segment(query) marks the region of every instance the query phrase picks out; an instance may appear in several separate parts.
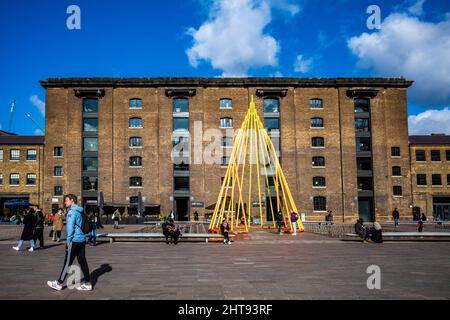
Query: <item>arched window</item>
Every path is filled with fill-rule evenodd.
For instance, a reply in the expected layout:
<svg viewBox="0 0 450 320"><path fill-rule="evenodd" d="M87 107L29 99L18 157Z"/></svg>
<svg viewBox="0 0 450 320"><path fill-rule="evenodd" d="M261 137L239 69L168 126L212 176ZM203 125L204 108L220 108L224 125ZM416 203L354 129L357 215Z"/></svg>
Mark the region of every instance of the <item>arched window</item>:
<svg viewBox="0 0 450 320"><path fill-rule="evenodd" d="M318 177L313 177L313 187L325 187L326 185L326 181L325 177L317 176Z"/></svg>
<svg viewBox="0 0 450 320"><path fill-rule="evenodd" d="M225 117L220 119L220 127L223 128L232 128L233 126L233 119L229 117Z"/></svg>
<svg viewBox="0 0 450 320"><path fill-rule="evenodd" d="M140 137L131 137L130 140L130 147L142 147L142 138Z"/></svg>
<svg viewBox="0 0 450 320"><path fill-rule="evenodd" d="M141 187L142 185L142 178L140 177L130 177L130 187Z"/></svg>
<svg viewBox="0 0 450 320"><path fill-rule="evenodd" d="M313 117L315 118L311 118L311 127L314 128L323 128L324 126L324 122L323 118L319 117Z"/></svg>
<svg viewBox="0 0 450 320"><path fill-rule="evenodd" d="M317 167L325 167L325 157L319 156L315 157L313 157L312 160L312 166Z"/></svg>
<svg viewBox="0 0 450 320"><path fill-rule="evenodd" d="M177 98L173 99L173 112L176 113L185 113L189 112L189 100L186 98Z"/></svg>
<svg viewBox="0 0 450 320"><path fill-rule="evenodd" d="M219 102L220 109L232 109L232 99L226 98L222 98L224 99L220 99L220 104Z"/></svg>
<svg viewBox="0 0 450 320"><path fill-rule="evenodd" d="M312 147L324 147L324 138L322 137L314 137L311 139L311 143Z"/></svg>
<svg viewBox="0 0 450 320"><path fill-rule="evenodd" d="M141 167L142 165L142 157L138 156L132 156L134 157L130 157L129 162L129 166L132 167Z"/></svg>
<svg viewBox="0 0 450 320"><path fill-rule="evenodd" d="M264 113L279 113L280 107L280 103L279 99L275 98L265 98L264 101Z"/></svg>
<svg viewBox="0 0 450 320"><path fill-rule="evenodd" d="M132 117L134 118L130 118L129 123L129 127L132 128L142 128L143 126L142 119L138 117Z"/></svg>
<svg viewBox="0 0 450 320"><path fill-rule="evenodd" d="M313 198L313 201L314 211L325 211L327 210L326 203L326 197L321 196L317 196Z"/></svg>
<svg viewBox="0 0 450 320"><path fill-rule="evenodd" d="M138 98L132 98L134 99L130 99L129 104L130 109L142 109L142 100Z"/></svg>
<svg viewBox="0 0 450 320"><path fill-rule="evenodd" d="M323 107L323 100L318 98L314 98L309 101L310 108L315 109L322 109Z"/></svg>

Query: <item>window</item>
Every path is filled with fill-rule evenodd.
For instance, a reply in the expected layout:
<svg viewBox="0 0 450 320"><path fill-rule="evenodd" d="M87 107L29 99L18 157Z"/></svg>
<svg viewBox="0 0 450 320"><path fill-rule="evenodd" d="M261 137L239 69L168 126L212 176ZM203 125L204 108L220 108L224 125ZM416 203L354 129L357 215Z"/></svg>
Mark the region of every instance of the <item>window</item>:
<svg viewBox="0 0 450 320"><path fill-rule="evenodd" d="M432 185L435 186L440 186L442 185L442 181L441 174L432 174Z"/></svg>
<svg viewBox="0 0 450 320"><path fill-rule="evenodd" d="M28 150L27 151L27 161L36 161L37 157L37 150L35 149L30 149Z"/></svg>
<svg viewBox="0 0 450 320"><path fill-rule="evenodd" d="M142 109L142 100L140 99L134 98L136 99L130 99L129 104L130 109Z"/></svg>
<svg viewBox="0 0 450 320"><path fill-rule="evenodd" d="M268 98L264 99L264 113L279 113L279 109L280 103L278 99L271 98Z"/></svg>
<svg viewBox="0 0 450 320"><path fill-rule="evenodd" d="M311 143L312 147L324 147L324 138L322 137L314 137L311 139Z"/></svg>
<svg viewBox="0 0 450 320"><path fill-rule="evenodd" d="M142 147L142 138L140 137L131 137L130 140L130 147L134 147L134 148L138 147Z"/></svg>
<svg viewBox="0 0 450 320"><path fill-rule="evenodd" d="M130 197L129 203L132 205L137 205L139 201L139 197L137 196L134 196Z"/></svg>
<svg viewBox="0 0 450 320"><path fill-rule="evenodd" d="M370 131L370 122L368 118L355 118L355 132L358 133L369 133Z"/></svg>
<svg viewBox="0 0 450 320"><path fill-rule="evenodd" d="M392 169L392 176L401 176L401 167L399 166L393 166Z"/></svg>
<svg viewBox="0 0 450 320"><path fill-rule="evenodd" d="M326 205L326 198L322 196L317 196L313 198L313 203L314 211L325 211L327 210Z"/></svg>
<svg viewBox="0 0 450 320"><path fill-rule="evenodd" d="M227 156L223 156L221 160L221 166L228 166L229 158Z"/></svg>
<svg viewBox="0 0 450 320"><path fill-rule="evenodd" d="M143 127L142 120L141 118L135 117L134 118L130 118L129 123L129 127L132 128L141 128Z"/></svg>
<svg viewBox="0 0 450 320"><path fill-rule="evenodd" d="M279 130L280 126L280 119L278 118L266 118L268 117L264 118L264 126L267 131L270 132L273 130Z"/></svg>
<svg viewBox="0 0 450 320"><path fill-rule="evenodd" d="M63 155L63 148L61 147L55 147L54 150L54 157L62 157Z"/></svg>
<svg viewBox="0 0 450 320"><path fill-rule="evenodd" d="M175 98L177 99L173 99L173 112L176 113L184 113L189 112L189 100L185 98Z"/></svg>
<svg viewBox="0 0 450 320"><path fill-rule="evenodd" d="M219 105L221 110L222 109L232 109L232 99L221 99Z"/></svg>
<svg viewBox="0 0 450 320"><path fill-rule="evenodd" d="M32 173L28 173L30 174L27 174L26 185L36 185L36 174Z"/></svg>
<svg viewBox="0 0 450 320"><path fill-rule="evenodd" d="M445 153L446 151L446 161L450 161L450 150L446 150ZM1 158L0 160L1 162Z"/></svg>
<svg viewBox="0 0 450 320"><path fill-rule="evenodd" d="M61 177L63 174L63 168L61 166L58 166L54 167L54 176L57 177Z"/></svg>
<svg viewBox="0 0 450 320"><path fill-rule="evenodd" d="M362 113L369 112L370 110L370 104L368 99L355 99L354 102L354 107L355 113Z"/></svg>
<svg viewBox="0 0 450 320"><path fill-rule="evenodd" d="M313 187L324 187L326 186L326 182L325 177L313 177Z"/></svg>
<svg viewBox="0 0 450 320"><path fill-rule="evenodd" d="M441 155L440 150L431 150L431 161L437 161L437 162L441 161Z"/></svg>
<svg viewBox="0 0 450 320"><path fill-rule="evenodd" d="M0 174L0 185L3 185L3 174Z"/></svg>
<svg viewBox="0 0 450 320"><path fill-rule="evenodd" d="M358 191L369 191L373 189L372 177L358 177L357 179L357 183Z"/></svg>
<svg viewBox="0 0 450 320"><path fill-rule="evenodd" d="M222 138L222 147L232 147L233 145L233 139L234 138L225 136L223 137Z"/></svg>
<svg viewBox="0 0 450 320"><path fill-rule="evenodd" d="M3 149L0 149L0 161L3 161L4 159L4 153Z"/></svg>
<svg viewBox="0 0 450 320"><path fill-rule="evenodd" d="M400 147L391 147L391 156L394 157L400 157Z"/></svg>
<svg viewBox="0 0 450 320"><path fill-rule="evenodd" d="M83 150L87 152L97 152L98 150L98 138L85 138L83 139L84 143L84 148Z"/></svg>
<svg viewBox="0 0 450 320"><path fill-rule="evenodd" d="M357 151L362 152L364 152L371 151L370 138L356 138L356 147Z"/></svg>
<svg viewBox="0 0 450 320"><path fill-rule="evenodd" d="M141 187L142 185L142 178L140 177L131 177L130 180L130 187Z"/></svg>
<svg viewBox="0 0 450 320"><path fill-rule="evenodd" d="M54 189L54 195L57 196L63 196L63 187L61 186L55 186Z"/></svg>
<svg viewBox="0 0 450 320"><path fill-rule="evenodd" d="M98 191L98 177L85 177L87 176L83 177L83 190L86 191Z"/></svg>
<svg viewBox="0 0 450 320"><path fill-rule="evenodd" d="M20 183L20 174L16 173L12 173L11 175L10 173L10 185L19 185Z"/></svg>
<svg viewBox="0 0 450 320"><path fill-rule="evenodd" d="M83 159L83 171L92 172L94 172L98 170L98 158L86 157L84 158Z"/></svg>
<svg viewBox="0 0 450 320"><path fill-rule="evenodd" d="M221 118L220 121L220 127L223 128L232 128L233 126L233 122L232 118L226 117L225 118Z"/></svg>
<svg viewBox="0 0 450 320"><path fill-rule="evenodd" d="M188 191L189 189L189 177L174 177L174 190L179 191Z"/></svg>
<svg viewBox="0 0 450 320"><path fill-rule="evenodd" d="M98 118L84 118L83 121L83 128L84 132L98 132Z"/></svg>
<svg viewBox="0 0 450 320"><path fill-rule="evenodd" d="M450 174L447 174L447 185L450 186Z"/></svg>
<svg viewBox="0 0 450 320"><path fill-rule="evenodd" d="M174 171L189 171L189 164L188 164L183 161L180 162L182 163L174 163Z"/></svg>
<svg viewBox="0 0 450 320"><path fill-rule="evenodd" d="M426 174L417 174L416 179L417 177L417 185L420 186L425 186L427 185L427 181Z"/></svg>
<svg viewBox="0 0 450 320"><path fill-rule="evenodd" d="M323 118L318 118L319 117L315 118L312 118L311 121L311 127L314 128L323 128L324 126L324 122Z"/></svg>
<svg viewBox="0 0 450 320"><path fill-rule="evenodd" d="M83 111L86 113L98 113L98 99L84 99L83 102Z"/></svg>
<svg viewBox="0 0 450 320"><path fill-rule="evenodd" d="M136 156L132 156L134 157L130 157L129 162L129 166L132 167L141 167L142 165L142 157Z"/></svg>
<svg viewBox="0 0 450 320"><path fill-rule="evenodd" d="M323 108L323 100L321 99L317 99L318 98L314 99L311 99L309 102L310 108L315 109L319 109Z"/></svg>
<svg viewBox="0 0 450 320"><path fill-rule="evenodd" d="M393 186L393 195L396 196L402 196L402 187L400 186Z"/></svg>
<svg viewBox="0 0 450 320"><path fill-rule="evenodd" d="M325 167L325 158L323 157L313 157L312 160L312 166L315 167Z"/></svg>
<svg viewBox="0 0 450 320"><path fill-rule="evenodd" d="M426 161L426 155L425 150L417 150L415 151L416 159L417 162L422 161Z"/></svg>
<svg viewBox="0 0 450 320"><path fill-rule="evenodd" d="M173 131L188 131L189 129L189 119L187 118L173 118Z"/></svg>
<svg viewBox="0 0 450 320"><path fill-rule="evenodd" d="M371 158L361 157L357 157L357 170L367 171L368 170L372 170Z"/></svg>
<svg viewBox="0 0 450 320"><path fill-rule="evenodd" d="M13 150L10 150L10 160L13 161L19 161L20 159L20 150L15 149L11 149Z"/></svg>

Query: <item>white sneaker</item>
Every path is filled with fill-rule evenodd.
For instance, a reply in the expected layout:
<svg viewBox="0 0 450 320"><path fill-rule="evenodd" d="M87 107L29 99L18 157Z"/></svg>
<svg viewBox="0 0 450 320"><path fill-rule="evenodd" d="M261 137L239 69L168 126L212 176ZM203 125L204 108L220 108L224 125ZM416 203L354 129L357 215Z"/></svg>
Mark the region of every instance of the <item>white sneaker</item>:
<svg viewBox="0 0 450 320"><path fill-rule="evenodd" d="M85 283L83 284L75 289L78 289L76 290L85 291L92 291L93 287L92 289L92 284L88 283Z"/></svg>
<svg viewBox="0 0 450 320"><path fill-rule="evenodd" d="M228 244L231 245L231 241L228 241Z"/></svg>
<svg viewBox="0 0 450 320"><path fill-rule="evenodd" d="M55 280L56 281L47 281L47 285L51 288L55 290L60 291L63 289L63 286L61 285Z"/></svg>
<svg viewBox="0 0 450 320"><path fill-rule="evenodd" d="M13 248L12 246L13 250L18 251L20 251L20 248L18 246L14 246Z"/></svg>
<svg viewBox="0 0 450 320"><path fill-rule="evenodd" d="M34 248L32 247L28 249L29 252L33 252L34 250Z"/></svg>

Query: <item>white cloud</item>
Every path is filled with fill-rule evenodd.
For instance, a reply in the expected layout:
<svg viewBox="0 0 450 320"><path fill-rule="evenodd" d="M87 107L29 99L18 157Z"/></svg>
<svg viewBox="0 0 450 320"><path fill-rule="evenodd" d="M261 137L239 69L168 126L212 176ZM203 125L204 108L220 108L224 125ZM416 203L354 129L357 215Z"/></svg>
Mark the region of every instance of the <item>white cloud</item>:
<svg viewBox="0 0 450 320"><path fill-rule="evenodd" d="M428 110L417 115L412 115L408 117L409 127L409 135L429 135L432 133L444 133L450 135L450 108L446 107L445 109L439 110L436 109Z"/></svg>
<svg viewBox="0 0 450 320"><path fill-rule="evenodd" d="M311 70L313 63L313 59L307 59L302 56L304 55L297 55L296 60L294 64L294 71L300 73L307 73Z"/></svg>
<svg viewBox="0 0 450 320"><path fill-rule="evenodd" d="M424 13L423 8L423 6L426 0L417 0L415 3L408 8L407 9L409 13L413 15L420 16Z"/></svg>
<svg viewBox="0 0 450 320"><path fill-rule="evenodd" d="M421 21L418 17L409 15L405 13L392 13L384 20L380 31L370 33L364 33L348 40L348 46L359 59L357 67L371 69L376 76L392 76L396 77L403 76L416 82L410 90L412 100L419 104L445 105L449 103L450 91L450 14L446 15L445 20L436 23ZM417 8L408 10L418 14L423 1L418 1Z"/></svg>
<svg viewBox="0 0 450 320"><path fill-rule="evenodd" d="M44 102L36 95L32 95L29 100L35 107L37 107L40 112L44 117L45 115L45 102Z"/></svg>
<svg viewBox="0 0 450 320"><path fill-rule="evenodd" d="M223 71L222 76L246 76L250 68L257 68L267 66L278 66L277 54L281 48L276 39L263 30L272 22L272 9L278 9L288 11L292 16L300 12L300 7L287 0L214 0L211 6L209 17L198 29L190 28L187 33L193 38L193 46L186 51L191 65L197 67L202 60L211 63L212 67Z"/></svg>
<svg viewBox="0 0 450 320"><path fill-rule="evenodd" d="M44 135L44 132L40 129L35 129L34 134L35 135Z"/></svg>

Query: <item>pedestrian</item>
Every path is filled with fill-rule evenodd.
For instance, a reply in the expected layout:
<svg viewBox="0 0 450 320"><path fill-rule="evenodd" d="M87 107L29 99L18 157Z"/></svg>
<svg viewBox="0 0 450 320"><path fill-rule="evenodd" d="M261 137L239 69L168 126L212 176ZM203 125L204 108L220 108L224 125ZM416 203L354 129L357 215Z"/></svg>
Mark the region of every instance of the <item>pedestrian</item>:
<svg viewBox="0 0 450 320"><path fill-rule="evenodd" d="M54 231L52 240L55 241L60 242L61 240L61 234L63 227L64 211L60 207L54 217L54 221L53 225Z"/></svg>
<svg viewBox="0 0 450 320"><path fill-rule="evenodd" d="M371 239L374 243L381 243L383 242L382 233L382 229L381 225L377 222L374 222L374 225L370 233Z"/></svg>
<svg viewBox="0 0 450 320"><path fill-rule="evenodd" d="M170 243L174 243L176 245L178 242L181 233L178 223L177 225L173 219L170 219L169 222L168 226L168 230L170 238Z"/></svg>
<svg viewBox="0 0 450 320"><path fill-rule="evenodd" d="M293 236L296 236L297 234L297 228L298 214L296 212L292 211L291 212L291 219L293 231Z"/></svg>
<svg viewBox="0 0 450 320"><path fill-rule="evenodd" d="M280 211L278 211L275 217L276 223L277 223L278 231L279 234L282 235L282 228L284 224L282 212Z"/></svg>
<svg viewBox="0 0 450 320"><path fill-rule="evenodd" d="M41 249L45 248L44 247L44 230L45 218L41 210L37 207L35 207L36 209L35 214L36 222L35 220L34 240L35 244L37 244L37 240L39 240L40 248Z"/></svg>
<svg viewBox="0 0 450 320"><path fill-rule="evenodd" d="M173 220L175 220L174 214L173 210L172 210L167 217L167 219L168 221Z"/></svg>
<svg viewBox="0 0 450 320"><path fill-rule="evenodd" d="M24 225L20 240L17 246L13 247L14 250L19 251L20 251L24 241L29 241L30 243L30 247L27 251L33 252L35 247L34 234L35 218L34 213L34 209L30 208L26 213L23 220L23 225Z"/></svg>
<svg viewBox="0 0 450 320"><path fill-rule="evenodd" d="M120 209L116 209L116 210L113 214L112 218L114 222L114 229L119 229L119 223L121 219L121 214L119 210Z"/></svg>
<svg viewBox="0 0 450 320"><path fill-rule="evenodd" d="M231 242L229 236L230 226L226 219L224 218L220 227L221 233L223 235L224 239L223 243L226 244L231 244Z"/></svg>
<svg viewBox="0 0 450 320"><path fill-rule="evenodd" d="M423 232L424 224L422 220L422 219L418 221L417 228L418 232Z"/></svg>
<svg viewBox="0 0 450 320"><path fill-rule="evenodd" d="M89 238L88 242L94 246L96 246L97 229L102 228L103 228L103 224L102 226L100 219L98 217L96 212L94 212L89 219L89 227L90 231Z"/></svg>
<svg viewBox="0 0 450 320"><path fill-rule="evenodd" d="M170 221L166 220L162 223L161 227L162 225L162 229L163 235L164 235L166 240L166 244L169 244L169 239L170 235L169 228L169 222Z"/></svg>
<svg viewBox="0 0 450 320"><path fill-rule="evenodd" d="M59 277L58 280L48 281L47 285L53 289L59 291L63 289L63 284L70 268L76 257L84 276L84 280L77 288L77 290L88 291L92 290L92 285L90 282L90 275L88 266L85 255L85 250L86 246L85 235L83 229L84 222L83 209L77 205L77 198L74 194L65 195L65 204L68 209L66 220L67 234L66 250L63 268Z"/></svg>
<svg viewBox="0 0 450 320"><path fill-rule="evenodd" d="M363 243L367 243L370 238L370 232L369 234L368 229L365 228L363 223L364 223L363 219L358 219L355 225L354 224L355 233L358 234L361 239L363 239Z"/></svg>
<svg viewBox="0 0 450 320"><path fill-rule="evenodd" d="M425 222L426 220L427 222L427 218L425 214L425 213L422 213L421 218L421 220Z"/></svg>
<svg viewBox="0 0 450 320"><path fill-rule="evenodd" d="M334 218L332 210L329 210L328 215L327 224L333 225L333 222Z"/></svg>
<svg viewBox="0 0 450 320"><path fill-rule="evenodd" d="M197 211L195 211L194 214L194 221L199 221L199 215Z"/></svg>
<svg viewBox="0 0 450 320"><path fill-rule="evenodd" d="M395 228L397 228L399 224L399 219L400 215L398 210L396 209L398 208L395 208L392 213L392 216L394 220L394 224Z"/></svg>

